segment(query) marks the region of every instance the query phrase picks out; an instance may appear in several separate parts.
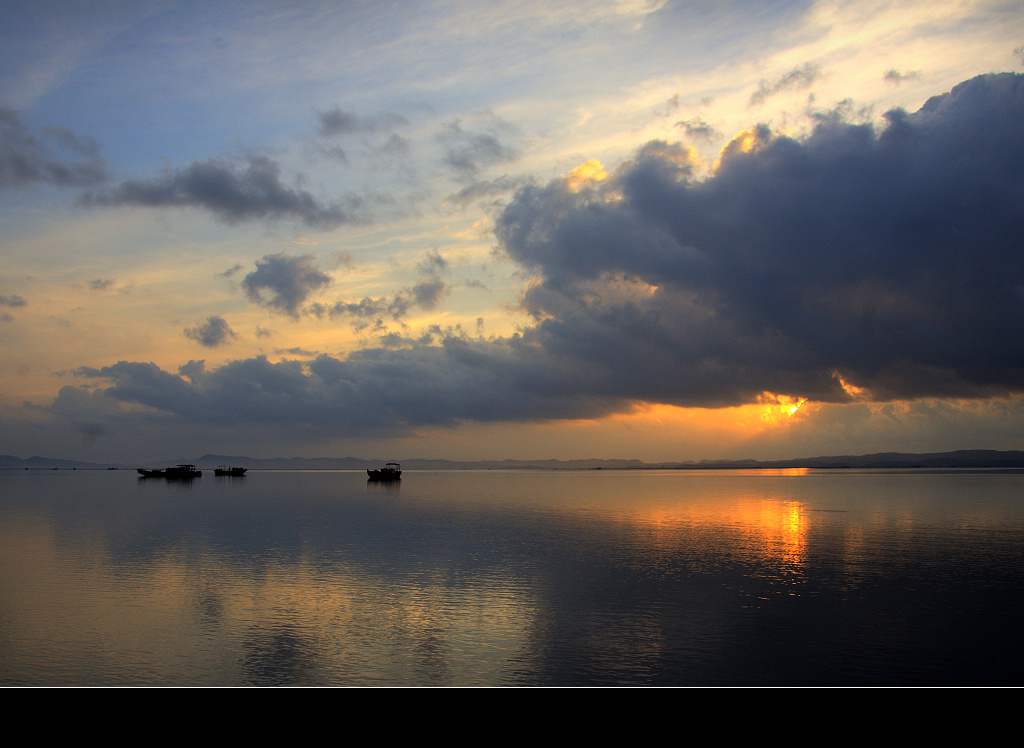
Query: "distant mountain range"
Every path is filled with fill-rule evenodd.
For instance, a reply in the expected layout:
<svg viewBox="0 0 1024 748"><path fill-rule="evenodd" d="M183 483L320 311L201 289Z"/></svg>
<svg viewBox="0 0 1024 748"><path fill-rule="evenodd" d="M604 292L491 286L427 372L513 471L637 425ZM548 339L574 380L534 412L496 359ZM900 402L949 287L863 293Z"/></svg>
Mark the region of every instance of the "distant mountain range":
<svg viewBox="0 0 1024 748"><path fill-rule="evenodd" d="M959 450L950 452L916 454L892 452L853 456L826 456L780 460L705 460L701 461L648 463L638 460L608 459L455 461L432 459L406 459L401 461L404 470L478 470L539 469L550 470L639 469L680 469L849 468L1024 468L1024 451ZM384 461L353 458L262 458L208 454L197 458L180 458L141 465L114 463L95 463L40 457L21 458L0 454L0 469L130 469L190 463L204 469L211 469L220 465L238 465L254 470L360 470L380 467Z"/></svg>

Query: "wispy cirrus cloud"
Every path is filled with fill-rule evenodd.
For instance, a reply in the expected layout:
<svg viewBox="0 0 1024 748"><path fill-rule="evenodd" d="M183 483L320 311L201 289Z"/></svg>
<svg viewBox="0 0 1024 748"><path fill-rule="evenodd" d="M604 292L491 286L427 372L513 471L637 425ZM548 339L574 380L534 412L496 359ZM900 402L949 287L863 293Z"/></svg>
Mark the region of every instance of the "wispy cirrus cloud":
<svg viewBox="0 0 1024 748"><path fill-rule="evenodd" d="M445 202L458 207L465 207L473 203L497 199L502 196L509 195L517 189L530 183L531 179L526 176L517 176L503 175L494 179L474 182L468 185L457 192L447 196Z"/></svg>
<svg viewBox="0 0 1024 748"><path fill-rule="evenodd" d="M776 94L788 90L798 90L810 87L821 75L820 65L809 62L791 70L772 81L765 79L761 80L757 89L750 97L748 106L764 104L767 99Z"/></svg>

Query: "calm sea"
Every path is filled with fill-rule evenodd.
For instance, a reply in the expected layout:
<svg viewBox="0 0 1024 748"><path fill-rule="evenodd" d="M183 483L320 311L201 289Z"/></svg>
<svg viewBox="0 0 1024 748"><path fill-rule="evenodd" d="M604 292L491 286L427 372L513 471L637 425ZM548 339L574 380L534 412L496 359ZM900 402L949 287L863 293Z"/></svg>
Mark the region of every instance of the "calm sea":
<svg viewBox="0 0 1024 748"><path fill-rule="evenodd" d="M365 473L253 471L243 478L204 477L188 483L139 478L130 471L6 471L0 471L0 685L277 686L615 686L1024 685L1024 471L506 471L406 472L400 485L367 484Z"/></svg>

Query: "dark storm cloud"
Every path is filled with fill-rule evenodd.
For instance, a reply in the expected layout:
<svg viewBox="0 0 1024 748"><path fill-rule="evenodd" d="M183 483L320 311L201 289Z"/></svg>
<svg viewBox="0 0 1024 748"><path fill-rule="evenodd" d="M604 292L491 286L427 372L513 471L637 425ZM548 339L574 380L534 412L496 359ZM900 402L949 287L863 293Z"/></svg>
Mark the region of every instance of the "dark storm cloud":
<svg viewBox="0 0 1024 748"><path fill-rule="evenodd" d="M66 187L92 186L104 182L107 178L105 161L99 157L99 145L90 138L79 136L66 127L46 127L35 133L24 124L18 112L0 104L0 189L23 186L34 183L45 183Z"/></svg>
<svg viewBox="0 0 1024 748"><path fill-rule="evenodd" d="M814 63L805 63L805 64L786 73L773 81L762 79L759 84L758 90L751 95L749 102L750 106L762 104L770 97L782 91L803 89L808 87L821 76L820 66Z"/></svg>
<svg viewBox="0 0 1024 748"><path fill-rule="evenodd" d="M264 156L251 156L243 166L220 159L195 162L182 169L169 169L159 178L148 180L128 180L109 191L84 194L79 201L84 206L100 205L152 207L192 207L206 209L229 224L258 219L296 218L311 227L330 228L354 221L353 206L322 202L302 188L289 186L282 182L279 164Z"/></svg>
<svg viewBox="0 0 1024 748"><path fill-rule="evenodd" d="M447 337L441 345L410 345L402 338L395 349L385 347L352 353L344 360L323 354L308 362L288 360L273 364L264 357L230 362L208 372L201 362L190 362L177 376L150 363L120 362L109 367L79 369L75 374L104 382L104 387L96 392L115 402L146 406L148 412L139 418L240 427L250 424L270 424L280 428L281 438L289 428L331 436L350 434L394 434L415 425L453 425L463 419L495 421L576 417L594 412L592 398L562 386L547 394L527 380L546 377L542 362L521 361L513 367L518 339L480 347L478 343ZM61 395L50 409L70 419L83 416L73 399ZM514 398L494 394L507 392L514 393Z"/></svg>
<svg viewBox="0 0 1024 748"><path fill-rule="evenodd" d="M612 178L575 194L560 182L521 191L497 223L497 235L510 258L534 271L542 280L527 293L526 303L539 321L528 337L545 351L586 363L610 391L683 404L744 402L765 390L826 400L844 399L836 374L879 398L1004 394L1024 390L1024 142L1018 133L1024 118L1024 76L1005 74L976 78L932 99L917 112L890 111L884 130L825 118L810 136L800 141L758 130L752 150L732 149L711 178L696 182L668 149L643 149ZM642 362L641 366L622 367L617 361Z"/></svg>
<svg viewBox="0 0 1024 748"><path fill-rule="evenodd" d="M917 112L890 111L883 129L828 117L803 139L774 135L764 128L726 153L714 175L698 180L684 147L650 142L606 180L582 185L565 178L520 190L496 222L497 238L508 257L534 276L522 301L535 324L508 338L471 339L456 329L411 339L390 332L378 348L305 362L233 361L209 372L194 366L178 377L151 364L123 362L104 369L79 370L115 402L143 405L177 422L289 424L338 436L476 421L516 421L598 417L642 400L708 408L754 402L770 393L830 402L936 397L1002 397L1024 389L1024 141L1024 75L980 76L930 100ZM380 314L382 308L366 301L365 314ZM424 285L422 300L437 297Z"/></svg>
<svg viewBox="0 0 1024 748"><path fill-rule="evenodd" d="M203 324L183 330L185 336L206 347L215 347L227 343L236 336L234 332L223 318L218 316L210 316Z"/></svg>
<svg viewBox="0 0 1024 748"><path fill-rule="evenodd" d="M315 266L315 259L312 255L290 256L280 253L264 256L261 261L256 261L256 269L245 276L241 284L251 301L258 303L274 311L298 318L302 306L310 295L329 285L332 279L330 275L322 272Z"/></svg>

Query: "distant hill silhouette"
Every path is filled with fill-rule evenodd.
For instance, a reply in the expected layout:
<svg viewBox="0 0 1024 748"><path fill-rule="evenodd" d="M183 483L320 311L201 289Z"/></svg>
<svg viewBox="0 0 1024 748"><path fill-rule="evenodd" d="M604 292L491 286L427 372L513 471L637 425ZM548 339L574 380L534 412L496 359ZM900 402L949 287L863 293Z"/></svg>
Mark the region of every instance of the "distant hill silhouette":
<svg viewBox="0 0 1024 748"><path fill-rule="evenodd" d="M813 468L989 468L1024 467L1024 451L969 450L958 450L950 452L917 454L891 452L852 456L827 456L770 461L743 460L735 461L704 461L693 464L697 468L786 468L790 467Z"/></svg>
<svg viewBox="0 0 1024 748"><path fill-rule="evenodd" d="M915 454L891 452L861 455L825 456L776 460L713 460L648 463L634 459L515 460L458 461L430 459L399 459L405 470L493 470L526 469L561 470L626 469L737 469L804 468L838 469L849 468L1024 468L1024 451L958 450L949 452ZM380 467L385 459L369 460L357 458L252 458L241 456L207 454L197 458L178 458L139 465L118 463L94 463L33 456L26 459L0 454L0 469L133 469L137 467L162 467L183 463L191 463L209 470L219 465L236 465L255 470L358 470Z"/></svg>

